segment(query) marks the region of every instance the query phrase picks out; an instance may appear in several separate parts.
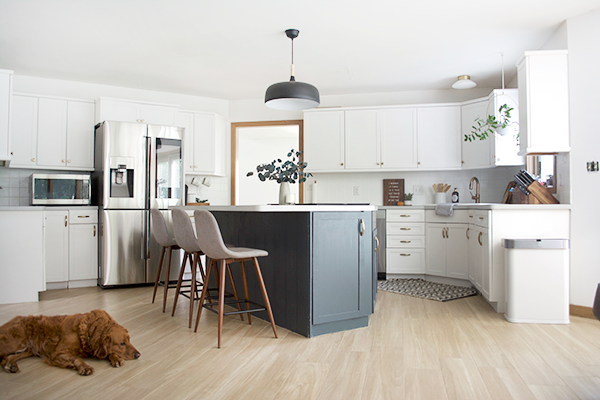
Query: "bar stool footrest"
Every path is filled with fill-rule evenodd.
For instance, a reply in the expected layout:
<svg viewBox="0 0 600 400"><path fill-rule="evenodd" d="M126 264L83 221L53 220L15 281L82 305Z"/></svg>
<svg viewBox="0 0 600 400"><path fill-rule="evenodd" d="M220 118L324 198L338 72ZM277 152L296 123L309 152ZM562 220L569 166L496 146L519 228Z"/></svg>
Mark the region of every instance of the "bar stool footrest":
<svg viewBox="0 0 600 400"><path fill-rule="evenodd" d="M244 314L254 312L266 311L266 307L264 305L248 300L249 301L243 300L235 300L233 301L229 301L225 302L225 305L248 304L252 304L258 308L253 308L246 310L239 310L227 312L222 313L224 316L229 315L233 315ZM219 302L215 302L209 303L203 305L204 308L209 310L217 314L218 314L218 309L216 310L212 307L218 307Z"/></svg>

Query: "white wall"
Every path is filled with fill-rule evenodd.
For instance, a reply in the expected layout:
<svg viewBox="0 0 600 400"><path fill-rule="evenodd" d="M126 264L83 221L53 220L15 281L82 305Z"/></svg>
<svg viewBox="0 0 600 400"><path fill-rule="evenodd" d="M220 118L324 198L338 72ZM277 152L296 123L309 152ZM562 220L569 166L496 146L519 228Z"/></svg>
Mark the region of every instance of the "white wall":
<svg viewBox="0 0 600 400"><path fill-rule="evenodd" d="M13 92L36 94L94 100L100 97L109 97L176 105L183 109L187 109L196 111L213 112L221 115L227 119L229 118L229 102L226 100L164 92L153 91L106 85L35 77L15 74L13 78Z"/></svg>
<svg viewBox="0 0 600 400"><path fill-rule="evenodd" d="M571 193L571 304L592 307L595 292L600 279L600 210L597 205L600 194L600 173L596 172L591 173L586 171L586 162L600 160L600 136L595 118L600 108L600 79L598 79L598 67L600 63L600 9L567 20L567 33L569 56L570 120L571 151L570 155Z"/></svg>

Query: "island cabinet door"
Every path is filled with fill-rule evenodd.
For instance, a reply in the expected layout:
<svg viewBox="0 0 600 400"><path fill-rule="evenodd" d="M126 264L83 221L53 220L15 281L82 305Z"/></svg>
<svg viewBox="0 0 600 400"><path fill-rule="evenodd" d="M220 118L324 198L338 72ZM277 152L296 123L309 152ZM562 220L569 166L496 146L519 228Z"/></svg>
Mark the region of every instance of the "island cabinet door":
<svg viewBox="0 0 600 400"><path fill-rule="evenodd" d="M311 321L314 325L357 318L369 315L372 309L371 267L372 257L372 223L371 214L367 212L314 212L313 217L312 264L313 316Z"/></svg>

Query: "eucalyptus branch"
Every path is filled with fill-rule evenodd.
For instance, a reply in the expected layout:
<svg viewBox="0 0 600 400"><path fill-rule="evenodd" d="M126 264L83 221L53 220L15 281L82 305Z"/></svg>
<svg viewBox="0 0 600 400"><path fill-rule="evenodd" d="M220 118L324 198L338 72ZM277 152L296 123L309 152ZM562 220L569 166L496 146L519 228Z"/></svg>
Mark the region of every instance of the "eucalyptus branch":
<svg viewBox="0 0 600 400"><path fill-rule="evenodd" d="M307 178L313 175L309 173L303 173L308 164L302 159L302 152L292 150L287 154L288 160L277 159L267 164L261 164L256 167L257 176L261 181L272 180L278 181L276 183L288 182L293 184L297 181L300 183L306 182ZM247 172L247 177L255 175L253 171Z"/></svg>

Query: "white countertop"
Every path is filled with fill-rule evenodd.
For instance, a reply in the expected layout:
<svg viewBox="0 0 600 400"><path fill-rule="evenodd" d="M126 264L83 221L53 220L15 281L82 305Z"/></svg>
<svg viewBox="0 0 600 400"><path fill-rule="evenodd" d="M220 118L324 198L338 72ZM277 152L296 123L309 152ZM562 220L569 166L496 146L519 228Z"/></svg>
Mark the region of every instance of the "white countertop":
<svg viewBox="0 0 600 400"><path fill-rule="evenodd" d="M571 209L571 204L514 204L492 203L455 203L454 209L459 210L463 209L464 210L474 209L483 210L520 210L524 209L531 210L535 209L550 210L554 209L559 210ZM423 204L425 205L402 206L379 206L378 209L420 209L433 210L436 208L436 204Z"/></svg>
<svg viewBox="0 0 600 400"><path fill-rule="evenodd" d="M181 208L188 210L205 209L209 211L227 211L250 212L321 212L325 211L334 212L353 212L376 211L379 206L360 204L339 204L305 205L300 205L255 205L233 206L185 206Z"/></svg>
<svg viewBox="0 0 600 400"><path fill-rule="evenodd" d="M0 206L0 211L34 211L57 210L62 210L81 209L85 210L86 209L92 209L96 210L99 208L96 206L77 206L72 206Z"/></svg>

